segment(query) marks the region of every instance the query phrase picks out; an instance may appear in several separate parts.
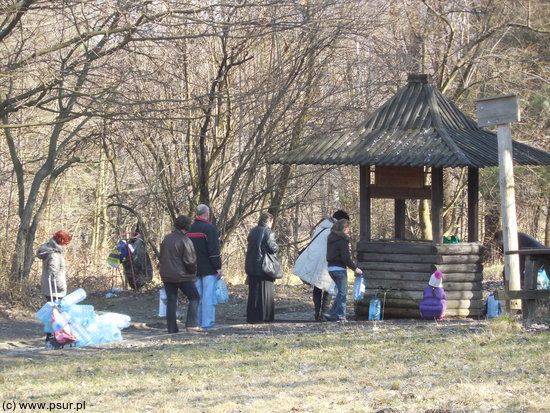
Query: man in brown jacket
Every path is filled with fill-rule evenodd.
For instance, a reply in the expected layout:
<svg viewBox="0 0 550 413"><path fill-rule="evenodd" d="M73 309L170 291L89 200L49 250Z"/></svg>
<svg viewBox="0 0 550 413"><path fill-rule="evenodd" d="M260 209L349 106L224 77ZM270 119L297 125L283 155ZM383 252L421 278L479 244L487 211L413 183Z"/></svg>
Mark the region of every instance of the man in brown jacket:
<svg viewBox="0 0 550 413"><path fill-rule="evenodd" d="M200 297L195 285L197 265L196 253L193 244L189 238L185 235L191 226L191 220L188 216L181 215L176 220L174 224L175 230L171 233L165 236L160 247L160 265L159 269L161 278L163 282L167 297L167 307L166 316L168 333L178 333L178 329L176 317L177 301L178 289L180 289L189 301L187 312L186 325L186 330L190 332L200 332L205 331L198 324L197 311Z"/></svg>

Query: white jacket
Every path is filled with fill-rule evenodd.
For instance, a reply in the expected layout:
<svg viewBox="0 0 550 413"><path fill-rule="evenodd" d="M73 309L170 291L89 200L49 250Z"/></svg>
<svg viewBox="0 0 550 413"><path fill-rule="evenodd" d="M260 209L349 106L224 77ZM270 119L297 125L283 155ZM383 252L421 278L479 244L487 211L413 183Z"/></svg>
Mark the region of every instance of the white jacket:
<svg viewBox="0 0 550 413"><path fill-rule="evenodd" d="M297 259L294 266L293 273L305 282L325 291L328 291L332 283L332 280L327 269L326 253L327 249L327 239L331 228L335 221L333 218L327 218L316 227L312 237L313 240Z"/></svg>

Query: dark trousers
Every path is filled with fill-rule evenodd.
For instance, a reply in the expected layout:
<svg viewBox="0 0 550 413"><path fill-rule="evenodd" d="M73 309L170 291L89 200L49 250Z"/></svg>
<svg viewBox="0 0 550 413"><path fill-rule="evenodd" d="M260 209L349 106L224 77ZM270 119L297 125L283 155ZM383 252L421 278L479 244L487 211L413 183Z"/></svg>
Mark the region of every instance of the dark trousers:
<svg viewBox="0 0 550 413"><path fill-rule="evenodd" d="M198 308L200 297L194 282L188 281L190 282L185 282L173 283L165 282L164 285L167 297L167 307L166 312L167 328L169 333L178 333L178 329L176 317L178 288L188 298L189 302L187 310L186 327L196 327L198 324Z"/></svg>
<svg viewBox="0 0 550 413"><path fill-rule="evenodd" d="M322 320L322 314L328 311L331 299L331 296L325 291L314 286L313 291L313 299L315 311L315 320Z"/></svg>
<svg viewBox="0 0 550 413"><path fill-rule="evenodd" d="M249 292L247 306L247 322L251 323L270 322L274 321L274 313L275 309L274 302L274 286L273 281L264 280L249 275L248 280Z"/></svg>

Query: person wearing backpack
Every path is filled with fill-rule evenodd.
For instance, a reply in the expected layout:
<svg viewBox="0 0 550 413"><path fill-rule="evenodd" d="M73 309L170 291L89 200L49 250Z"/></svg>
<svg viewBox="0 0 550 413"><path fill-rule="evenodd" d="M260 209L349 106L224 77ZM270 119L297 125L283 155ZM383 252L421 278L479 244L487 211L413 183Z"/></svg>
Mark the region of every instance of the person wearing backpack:
<svg viewBox="0 0 550 413"><path fill-rule="evenodd" d="M424 290L423 294L423 298L420 304L420 312L423 319L432 320L441 320L444 318L447 306L446 295L442 283L443 273L437 269L431 276L428 285Z"/></svg>

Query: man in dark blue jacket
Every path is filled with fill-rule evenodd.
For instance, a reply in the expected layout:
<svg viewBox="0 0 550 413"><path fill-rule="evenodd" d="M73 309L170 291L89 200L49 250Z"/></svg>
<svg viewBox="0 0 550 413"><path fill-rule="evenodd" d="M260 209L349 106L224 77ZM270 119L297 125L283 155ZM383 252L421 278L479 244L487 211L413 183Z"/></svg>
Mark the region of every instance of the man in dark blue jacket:
<svg viewBox="0 0 550 413"><path fill-rule="evenodd" d="M199 326L207 330L215 327L215 309L216 303L215 290L217 277L223 276L220 252L220 245L217 230L209 221L210 215L210 211L207 205L202 204L197 206L196 211L196 217L187 234L194 245L197 257L197 279L195 283L201 297L198 312Z"/></svg>

